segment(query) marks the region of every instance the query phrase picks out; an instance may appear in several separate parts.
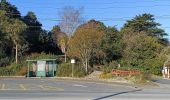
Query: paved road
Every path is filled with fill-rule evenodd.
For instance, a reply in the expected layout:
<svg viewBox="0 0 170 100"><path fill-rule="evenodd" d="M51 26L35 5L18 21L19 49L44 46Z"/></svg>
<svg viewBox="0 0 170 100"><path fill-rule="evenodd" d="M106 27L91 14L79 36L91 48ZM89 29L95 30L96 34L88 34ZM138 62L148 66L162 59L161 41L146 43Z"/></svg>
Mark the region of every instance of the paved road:
<svg viewBox="0 0 170 100"><path fill-rule="evenodd" d="M169 100L170 96L170 88L142 88L138 88L131 86L114 84L100 83L93 82L77 81L66 80L52 79L0 79L0 99L12 99L19 100L23 99L34 100L40 100L38 99L45 100L53 100L57 99L58 100L114 100L112 99L119 100L123 100L121 99L127 100L131 100L142 99L146 100L151 99L165 100Z"/></svg>
<svg viewBox="0 0 170 100"><path fill-rule="evenodd" d="M161 84L170 85L170 79L168 79L156 78L154 81Z"/></svg>

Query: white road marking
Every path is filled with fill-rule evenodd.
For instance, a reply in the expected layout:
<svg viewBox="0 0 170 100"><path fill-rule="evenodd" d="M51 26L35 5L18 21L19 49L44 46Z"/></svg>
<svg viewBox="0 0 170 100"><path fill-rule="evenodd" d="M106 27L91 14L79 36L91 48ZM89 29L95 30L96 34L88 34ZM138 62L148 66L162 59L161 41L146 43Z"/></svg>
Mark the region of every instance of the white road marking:
<svg viewBox="0 0 170 100"><path fill-rule="evenodd" d="M87 86L79 84L73 84L73 86L80 87L87 87Z"/></svg>
<svg viewBox="0 0 170 100"><path fill-rule="evenodd" d="M5 89L5 84L2 84L2 89L1 87L2 90Z"/></svg>

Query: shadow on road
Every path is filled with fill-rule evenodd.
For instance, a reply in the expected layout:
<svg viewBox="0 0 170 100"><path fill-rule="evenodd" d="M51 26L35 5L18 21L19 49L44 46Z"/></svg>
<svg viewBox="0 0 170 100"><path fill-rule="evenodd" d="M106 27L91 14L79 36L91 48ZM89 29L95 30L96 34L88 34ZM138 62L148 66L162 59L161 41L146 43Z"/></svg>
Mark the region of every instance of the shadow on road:
<svg viewBox="0 0 170 100"><path fill-rule="evenodd" d="M100 100L104 99L115 96L127 93L137 92L138 91L142 91L142 89L138 89L138 90L127 91L118 93L105 96L94 99L92 100Z"/></svg>

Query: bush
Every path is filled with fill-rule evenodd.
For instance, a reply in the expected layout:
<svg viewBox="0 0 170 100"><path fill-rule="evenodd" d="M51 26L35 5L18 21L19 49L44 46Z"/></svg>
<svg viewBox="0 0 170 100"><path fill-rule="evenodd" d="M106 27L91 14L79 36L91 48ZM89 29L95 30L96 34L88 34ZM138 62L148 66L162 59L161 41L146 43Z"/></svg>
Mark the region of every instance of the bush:
<svg viewBox="0 0 170 100"><path fill-rule="evenodd" d="M10 65L5 67L1 67L0 70L0 76L12 76L16 75L17 72L21 69L22 65L23 64L17 64L13 63Z"/></svg>
<svg viewBox="0 0 170 100"><path fill-rule="evenodd" d="M27 67L23 67L15 74L18 76L25 76L27 72Z"/></svg>
<svg viewBox="0 0 170 100"><path fill-rule="evenodd" d="M64 77L71 77L72 75L72 64L68 63L64 63L57 66L57 76ZM74 67L74 77L82 77L86 75L85 70L83 67L78 64L75 64Z"/></svg>
<svg viewBox="0 0 170 100"><path fill-rule="evenodd" d="M74 77L83 77L87 74L86 73L85 69L81 66L80 65L76 65L74 68Z"/></svg>
<svg viewBox="0 0 170 100"><path fill-rule="evenodd" d="M3 67L9 65L10 61L10 58L8 57L4 57L6 58L0 58L0 67Z"/></svg>
<svg viewBox="0 0 170 100"><path fill-rule="evenodd" d="M106 79L113 78L113 75L110 73L102 73L100 76L101 79Z"/></svg>
<svg viewBox="0 0 170 100"><path fill-rule="evenodd" d="M71 64L67 63L63 63L65 64L61 64L57 66L57 76L67 77L71 77L72 72L71 74L72 71Z"/></svg>
<svg viewBox="0 0 170 100"><path fill-rule="evenodd" d="M111 69L117 68L118 65L117 62L113 61L108 64L105 64L102 68L103 73L109 73L113 70Z"/></svg>
<svg viewBox="0 0 170 100"><path fill-rule="evenodd" d="M35 60L42 59L55 59L56 57L56 56L52 54L48 54L41 52L43 53L38 54L40 53L34 53L27 57L27 59Z"/></svg>
<svg viewBox="0 0 170 100"><path fill-rule="evenodd" d="M130 80L135 83L141 84L146 83L150 81L151 81L151 73L147 72L144 72L139 75L133 76L129 76L129 80Z"/></svg>

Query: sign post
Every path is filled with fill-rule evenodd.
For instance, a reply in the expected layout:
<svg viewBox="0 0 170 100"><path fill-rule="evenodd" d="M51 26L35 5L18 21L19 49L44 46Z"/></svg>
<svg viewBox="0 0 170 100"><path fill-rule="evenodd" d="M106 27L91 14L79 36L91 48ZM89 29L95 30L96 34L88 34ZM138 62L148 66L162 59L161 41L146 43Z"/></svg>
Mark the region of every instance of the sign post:
<svg viewBox="0 0 170 100"><path fill-rule="evenodd" d="M72 77L74 77L74 69L75 59L71 59L72 69Z"/></svg>

